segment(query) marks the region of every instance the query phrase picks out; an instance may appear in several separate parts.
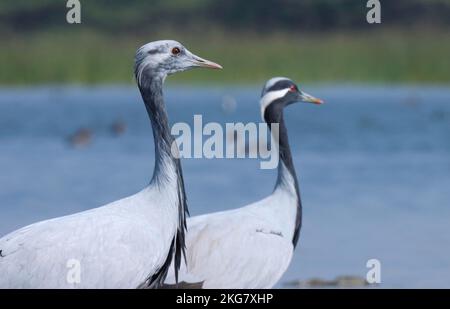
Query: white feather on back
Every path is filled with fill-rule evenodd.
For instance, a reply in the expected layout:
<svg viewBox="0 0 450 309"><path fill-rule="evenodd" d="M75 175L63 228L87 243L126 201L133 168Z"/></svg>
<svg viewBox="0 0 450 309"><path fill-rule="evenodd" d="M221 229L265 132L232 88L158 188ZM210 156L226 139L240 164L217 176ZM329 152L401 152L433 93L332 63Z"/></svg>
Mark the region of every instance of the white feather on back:
<svg viewBox="0 0 450 309"><path fill-rule="evenodd" d="M101 207L76 214L36 223L16 231L0 239L0 248L4 257L0 257L0 288L135 288L161 267L167 257L171 241L176 229L177 210L175 206L176 192L160 191L155 187L146 189L132 196ZM71 269L67 264L69 260L80 261L80 283L67 281ZM167 207L159 207L162 203Z"/></svg>
<svg viewBox="0 0 450 309"><path fill-rule="evenodd" d="M292 257L294 248L292 241L297 203L295 195L288 191L289 187L275 191L271 196L242 208L193 217L188 219L188 230L186 243L187 266L180 269L179 280L190 283L203 282L203 288L271 288L276 284L288 267ZM173 264L165 283L174 284Z"/></svg>

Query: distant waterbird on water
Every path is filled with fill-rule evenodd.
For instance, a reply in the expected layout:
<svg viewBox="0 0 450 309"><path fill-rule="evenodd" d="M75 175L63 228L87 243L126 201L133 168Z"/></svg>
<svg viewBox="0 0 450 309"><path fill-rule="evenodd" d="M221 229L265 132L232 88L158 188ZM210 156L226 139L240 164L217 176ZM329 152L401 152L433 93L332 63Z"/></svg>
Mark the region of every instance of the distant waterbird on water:
<svg viewBox="0 0 450 309"><path fill-rule="evenodd" d="M158 287L163 283L173 258L175 277L180 265L185 244L185 231L187 207L182 171L179 160L172 155L171 148L173 140L170 131L163 96L163 82L168 75L197 67L221 68L219 65L196 56L190 52L178 42L165 40L148 43L137 50L135 61L135 77L152 125L155 144L155 168L149 185L139 193L104 206L79 213L36 223L13 232L0 239L0 288L151 288Z"/></svg>
<svg viewBox="0 0 450 309"><path fill-rule="evenodd" d="M179 283L174 285L175 279L171 274L167 277L164 288L225 288L229 289L244 288L271 288L276 284L288 267L299 238L302 220L302 206L297 178L290 149L283 111L286 106L298 102L321 104L322 101L300 90L292 80L285 78L272 78L265 84L260 102L262 117L269 127L273 124L279 124L279 138L271 131L275 141L279 156L278 176L273 193L265 199L238 209L197 216L188 219L188 229L186 241L186 265L182 265L179 275Z"/></svg>
<svg viewBox="0 0 450 309"><path fill-rule="evenodd" d="M68 142L72 147L76 147L79 148L88 146L92 142L93 134L92 130L88 128L79 128L75 133L68 137Z"/></svg>
<svg viewBox="0 0 450 309"><path fill-rule="evenodd" d="M117 137L121 136L122 135L126 132L127 128L127 127L126 123L120 120L115 120L111 125L110 130L113 135Z"/></svg>

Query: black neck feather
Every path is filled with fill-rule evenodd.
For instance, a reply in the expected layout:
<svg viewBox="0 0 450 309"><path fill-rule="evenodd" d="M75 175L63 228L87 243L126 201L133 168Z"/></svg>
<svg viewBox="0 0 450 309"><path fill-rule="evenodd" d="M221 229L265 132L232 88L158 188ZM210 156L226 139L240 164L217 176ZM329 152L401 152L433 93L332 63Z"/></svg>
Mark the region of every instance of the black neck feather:
<svg viewBox="0 0 450 309"><path fill-rule="evenodd" d="M172 241L171 248L164 265L159 269L157 273L151 275L141 287L158 287L162 285L167 275L173 257L174 259L175 276L178 282L178 274L183 256L185 257L185 242L186 218L189 214L180 159L173 156L171 149L174 139L170 133L169 124L164 102L162 89L164 77L156 76L152 76L149 74L144 74L139 82L139 88L147 110L152 126L155 145L155 166L151 184L162 186L166 185L173 177L173 172L175 171L177 182L178 210L179 218L177 232Z"/></svg>
<svg viewBox="0 0 450 309"><path fill-rule="evenodd" d="M285 105L280 102L272 102L266 109L264 113L264 118L270 129L272 124L279 124L278 145L279 158L281 161L278 165L278 176L275 188L291 185L285 182L292 178L294 182L295 193L297 198L297 208L295 228L293 239L294 248L298 241L302 220L302 207L298 182L290 148L287 131L285 124L283 110ZM289 176L285 174L289 172Z"/></svg>

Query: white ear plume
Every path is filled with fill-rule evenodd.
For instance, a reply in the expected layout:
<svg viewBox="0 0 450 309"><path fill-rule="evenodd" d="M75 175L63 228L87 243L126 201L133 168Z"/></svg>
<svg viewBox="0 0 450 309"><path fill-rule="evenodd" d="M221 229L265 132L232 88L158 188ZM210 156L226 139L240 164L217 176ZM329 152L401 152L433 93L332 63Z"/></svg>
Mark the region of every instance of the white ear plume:
<svg viewBox="0 0 450 309"><path fill-rule="evenodd" d="M263 121L265 121L264 116L265 111L268 106L273 102L278 99L282 98L287 94L290 89L286 88L287 89L282 89L280 90L267 92L261 99L260 101L261 111L261 116Z"/></svg>

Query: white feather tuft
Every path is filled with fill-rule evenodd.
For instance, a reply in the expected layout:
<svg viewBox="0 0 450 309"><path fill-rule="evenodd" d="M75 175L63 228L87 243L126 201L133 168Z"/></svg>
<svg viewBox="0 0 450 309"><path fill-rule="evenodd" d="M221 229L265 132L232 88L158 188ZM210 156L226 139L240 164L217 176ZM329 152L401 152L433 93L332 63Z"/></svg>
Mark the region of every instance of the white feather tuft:
<svg viewBox="0 0 450 309"><path fill-rule="evenodd" d="M278 99L282 98L287 94L290 89L286 88L287 89L283 89L275 91L271 91L267 93L262 97L260 101L261 109L261 116L263 121L265 121L264 116L265 111L268 106L273 102Z"/></svg>

